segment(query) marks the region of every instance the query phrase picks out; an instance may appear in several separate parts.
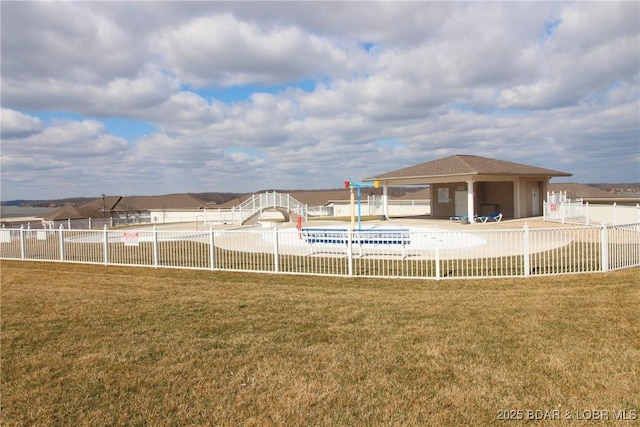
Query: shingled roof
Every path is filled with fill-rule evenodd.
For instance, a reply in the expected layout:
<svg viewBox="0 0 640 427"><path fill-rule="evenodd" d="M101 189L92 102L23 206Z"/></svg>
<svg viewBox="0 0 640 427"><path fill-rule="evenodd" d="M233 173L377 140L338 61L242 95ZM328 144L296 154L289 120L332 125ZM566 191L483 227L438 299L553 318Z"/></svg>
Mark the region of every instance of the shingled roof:
<svg viewBox="0 0 640 427"><path fill-rule="evenodd" d="M104 216L103 209L109 212L120 201L121 197L119 196L105 196L105 199L99 198L87 203L77 206L71 205L69 204L49 212L42 218L49 221L56 221L69 219L73 219L99 218Z"/></svg>
<svg viewBox="0 0 640 427"><path fill-rule="evenodd" d="M189 209L201 207L205 205L204 201L189 194L181 193L183 194L173 194L158 196L132 196L122 197L112 209L113 211L136 210L165 209Z"/></svg>
<svg viewBox="0 0 640 427"><path fill-rule="evenodd" d="M85 204L78 206L66 205L49 213L43 217L46 220L57 220L74 219L97 218L104 217L103 206L109 216L114 212L137 211L141 211L153 209L181 209L198 208L204 206L205 202L189 194L170 194L161 196L132 196L128 197L114 196L107 196L103 199L99 198Z"/></svg>
<svg viewBox="0 0 640 427"><path fill-rule="evenodd" d="M539 176L543 177L560 176L571 176L572 174L564 172L505 161L470 155L453 155L444 158L408 167L378 175L367 179L368 180L395 179L425 177L423 178L435 177L465 175L494 175Z"/></svg>
<svg viewBox="0 0 640 427"><path fill-rule="evenodd" d="M72 219L83 219L87 217L72 205L66 205L62 207L50 212L43 216L43 219L50 221L54 221Z"/></svg>

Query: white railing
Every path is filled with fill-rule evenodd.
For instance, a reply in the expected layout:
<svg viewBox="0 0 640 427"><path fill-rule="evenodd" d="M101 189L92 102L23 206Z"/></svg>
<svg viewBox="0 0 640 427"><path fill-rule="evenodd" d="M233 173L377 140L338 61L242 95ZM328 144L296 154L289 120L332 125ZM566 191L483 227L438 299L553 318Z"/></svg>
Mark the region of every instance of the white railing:
<svg viewBox="0 0 640 427"><path fill-rule="evenodd" d="M88 218L84 219L71 219L50 221L40 220L28 221L21 224L12 225L10 228L15 228L21 226L27 229L31 229L35 230L42 229L57 229L61 227L65 228L69 230L73 229L77 230L84 229L100 229L105 226L112 227L117 224L116 218ZM4 224L2 228L7 228Z"/></svg>
<svg viewBox="0 0 640 427"><path fill-rule="evenodd" d="M605 271L640 266L640 223L628 225L531 229L527 226L520 229L453 231L436 229L403 230L402 241L386 239L383 227L373 240L370 234L362 235L357 231L345 229L338 233L339 238L313 242L306 240L302 232L295 228L274 228L269 230L254 228L238 230L162 231L156 228L119 230L68 230L61 228L54 230L0 229L0 258L5 259L141 266L160 268L176 268L342 276L391 277L434 279L494 277L516 277Z"/></svg>
<svg viewBox="0 0 640 427"><path fill-rule="evenodd" d="M564 223L571 223L589 225L598 225L603 223L615 225L622 224L636 223L640 222L640 204L632 205L620 205L615 202L610 204L590 204L589 202L566 200L558 203L544 202L544 220L548 221Z"/></svg>
<svg viewBox="0 0 640 427"><path fill-rule="evenodd" d="M235 208L205 208L203 211L203 224L241 224L239 212L237 214Z"/></svg>
<svg viewBox="0 0 640 427"><path fill-rule="evenodd" d="M549 203L554 204L558 204L570 201L567 197L566 191L562 191L558 192L547 192L547 196L546 201Z"/></svg>
<svg viewBox="0 0 640 427"><path fill-rule="evenodd" d="M240 213L241 222L243 222L250 218L254 215L268 208L282 208L294 213L306 219L307 217L307 207L286 193L279 193L275 191L271 193L267 192L264 193L254 194L236 208Z"/></svg>
<svg viewBox="0 0 640 427"><path fill-rule="evenodd" d="M205 223L219 223L242 224L253 216L262 212L266 209L273 208L285 209L287 212L294 213L306 219L308 218L308 207L285 193L274 192L269 192L254 194L239 205L228 209L205 209L204 220Z"/></svg>
<svg viewBox="0 0 640 427"><path fill-rule="evenodd" d="M548 221L565 223L569 222L578 223L585 223L585 218L584 205L581 200L577 201L565 200L567 201L553 202L544 202L543 209L544 220Z"/></svg>
<svg viewBox="0 0 640 427"><path fill-rule="evenodd" d="M308 220L308 217L330 217L334 216L334 206L307 206L306 211Z"/></svg>

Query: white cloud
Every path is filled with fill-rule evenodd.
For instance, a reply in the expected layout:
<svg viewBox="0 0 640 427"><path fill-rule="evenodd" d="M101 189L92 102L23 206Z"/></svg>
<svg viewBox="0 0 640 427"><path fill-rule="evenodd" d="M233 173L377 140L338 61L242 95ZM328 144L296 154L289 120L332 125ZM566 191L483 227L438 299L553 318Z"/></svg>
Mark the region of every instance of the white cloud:
<svg viewBox="0 0 640 427"><path fill-rule="evenodd" d="M98 155L116 155L129 147L126 141L108 134L103 124L92 120L77 121L67 120L59 120L54 122L39 133L15 142L9 142L4 148L11 151L15 150L20 152L33 154L35 158L41 155L56 157L72 156L77 157L92 157Z"/></svg>
<svg viewBox="0 0 640 427"><path fill-rule="evenodd" d="M174 70L179 78L187 84L199 87L210 85L229 86L251 84L281 84L291 81L314 77L321 73L330 73L333 69L343 67L346 60L346 52L342 51L330 41L302 31L294 26L259 26L253 23L240 21L230 14L223 14L198 18L157 35L156 50L164 55L168 67Z"/></svg>
<svg viewBox="0 0 640 427"><path fill-rule="evenodd" d="M3 193L14 188L29 188L40 193L48 191L56 192L68 185L72 188L77 188L79 184L90 187L98 182L103 182L113 177L110 169L125 155L129 148L126 141L108 134L102 123L90 120L79 121L65 120L54 120L50 125L24 136L3 140L2 147L2 177Z"/></svg>
<svg viewBox="0 0 640 427"><path fill-rule="evenodd" d="M69 80L47 79L35 78L31 80L19 75L9 76L2 81L3 102L34 110L47 111L69 111L98 116L114 116L137 117L143 114L144 109L150 108L164 101L180 87L177 82L172 76L151 70L141 70L139 75L132 78L115 78L103 84L84 84Z"/></svg>
<svg viewBox="0 0 640 427"><path fill-rule="evenodd" d="M38 132L42 129L43 125L42 121L36 117L30 116L14 110L2 108L0 115L0 125L2 140L19 137L26 137Z"/></svg>
<svg viewBox="0 0 640 427"><path fill-rule="evenodd" d="M103 84L114 76L125 77L135 75L139 67L148 59L138 37L134 37L131 28L123 28L118 23L102 15L87 2L7 2L3 4L2 25L2 39L3 73L22 77L29 81L43 79L70 81L82 84Z"/></svg>
<svg viewBox="0 0 640 427"><path fill-rule="evenodd" d="M348 176L356 179L456 153L475 154L568 171L581 181L638 181L640 126L640 6L634 2L519 3L433 2L306 2L300 3L256 2L7 2L2 12L2 198L55 197L94 194L157 194L182 191L252 191L264 188L322 188L339 186ZM120 138L108 119L149 123L141 137ZM221 88L245 93L228 101L218 93ZM304 90L297 86L301 80L308 82Z"/></svg>

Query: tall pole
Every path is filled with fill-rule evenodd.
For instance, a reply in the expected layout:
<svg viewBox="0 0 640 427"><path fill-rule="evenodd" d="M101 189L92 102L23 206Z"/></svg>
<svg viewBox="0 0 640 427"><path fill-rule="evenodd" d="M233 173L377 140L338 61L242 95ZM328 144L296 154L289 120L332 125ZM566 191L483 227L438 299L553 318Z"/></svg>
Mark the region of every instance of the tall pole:
<svg viewBox="0 0 640 427"><path fill-rule="evenodd" d="M353 189L353 187L350 187L350 211L351 225L351 229L355 229L355 197Z"/></svg>
<svg viewBox="0 0 640 427"><path fill-rule="evenodd" d="M106 209L105 194L102 194L102 198L103 210L102 209L103 217L103 225L106 225Z"/></svg>

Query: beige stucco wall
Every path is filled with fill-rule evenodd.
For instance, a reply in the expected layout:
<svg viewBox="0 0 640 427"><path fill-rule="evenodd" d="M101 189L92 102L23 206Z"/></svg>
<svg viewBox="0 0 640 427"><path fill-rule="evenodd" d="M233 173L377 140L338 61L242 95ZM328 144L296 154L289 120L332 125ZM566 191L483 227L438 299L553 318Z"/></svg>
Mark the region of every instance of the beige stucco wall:
<svg viewBox="0 0 640 427"><path fill-rule="evenodd" d="M431 215L434 217L447 217L455 215L455 191L467 191L467 185L463 182L458 183L432 184L431 199ZM448 193L447 197L443 197L446 191Z"/></svg>
<svg viewBox="0 0 640 427"><path fill-rule="evenodd" d="M518 202L520 205L520 217L529 217L542 215L543 209L543 201L546 196L547 180L542 180L539 178L521 178L519 181L519 195ZM538 203L537 210L534 209L532 192L533 193L534 188L538 190Z"/></svg>
<svg viewBox="0 0 640 427"><path fill-rule="evenodd" d="M510 181L506 182L474 182L474 212L480 215L489 215L495 211L499 211L507 218L514 218L514 183ZM467 183L463 182L439 184L432 184L432 216L437 217L447 217L455 215L455 191L467 191ZM448 192L448 197L446 202L444 201L442 189Z"/></svg>

